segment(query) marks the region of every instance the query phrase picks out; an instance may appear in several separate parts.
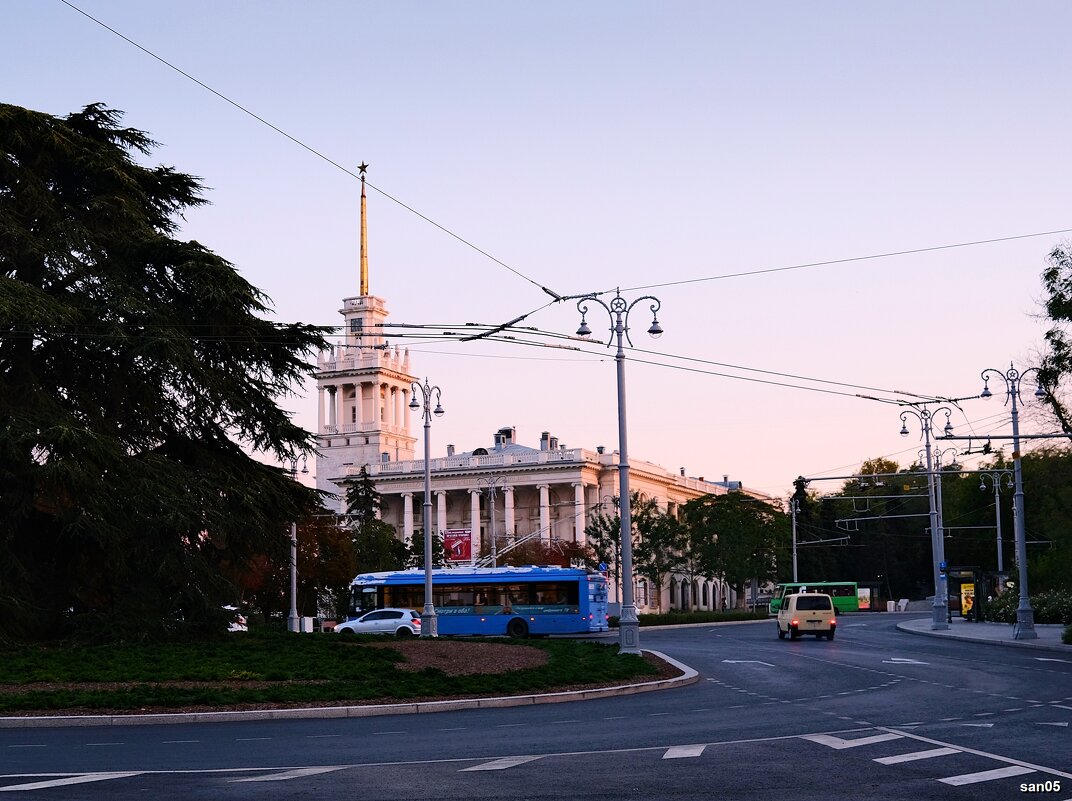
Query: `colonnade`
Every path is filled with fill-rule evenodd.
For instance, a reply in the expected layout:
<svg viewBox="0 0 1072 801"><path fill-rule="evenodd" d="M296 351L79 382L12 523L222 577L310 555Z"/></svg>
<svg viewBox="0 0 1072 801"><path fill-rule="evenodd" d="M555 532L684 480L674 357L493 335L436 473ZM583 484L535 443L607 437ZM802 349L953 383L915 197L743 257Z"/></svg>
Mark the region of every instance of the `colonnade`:
<svg viewBox="0 0 1072 801"><path fill-rule="evenodd" d="M468 487L451 490L433 489L435 512L433 531L441 531L452 528L469 528L472 532L474 553L478 553L483 545L481 534L482 521L480 495L486 490L481 487ZM551 542L553 524L567 518L552 515L551 492L552 483L541 483L534 485L504 485L496 488L496 494L501 492L503 496L503 516L498 517L498 502L494 511L490 510L483 516L490 521L490 514L496 514L497 529L501 535L512 537L517 534L526 535L528 531L517 532L516 505L516 491L535 488L538 492L538 527L541 542L547 544ZM575 536L578 541L583 541L586 517L585 485L580 482L569 482L573 489L572 514ZM414 496L419 496L420 492L402 492L402 525L404 542L412 544L415 526L414 509ZM453 525L448 521L447 504L447 493L469 492L469 507L467 519L454 519Z"/></svg>
<svg viewBox="0 0 1072 801"><path fill-rule="evenodd" d="M411 417L409 405L410 387L380 380L360 381L348 380L333 384L319 384L318 389L318 431L322 433L345 433L377 428L382 424L410 431ZM369 400L374 402L373 410L366 420L365 403ZM353 398L347 398L347 388L353 388ZM367 399L365 387L372 387ZM342 398L337 398L340 390L344 393ZM327 402L325 409L325 394Z"/></svg>

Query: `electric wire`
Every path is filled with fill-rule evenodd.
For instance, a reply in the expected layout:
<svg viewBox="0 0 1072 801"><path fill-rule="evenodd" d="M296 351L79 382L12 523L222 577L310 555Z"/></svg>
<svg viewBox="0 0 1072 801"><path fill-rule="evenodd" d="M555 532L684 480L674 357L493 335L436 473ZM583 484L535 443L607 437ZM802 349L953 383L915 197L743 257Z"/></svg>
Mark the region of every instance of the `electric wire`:
<svg viewBox="0 0 1072 801"><path fill-rule="evenodd" d="M232 106L266 126L300 147L350 176L360 180L360 176L316 149L283 130L274 124L175 65L67 0L59 0L65 5L107 30L162 64L178 73ZM538 282L506 263L387 192L366 180L366 186L432 225L448 235L557 299L558 295Z"/></svg>
<svg viewBox="0 0 1072 801"><path fill-rule="evenodd" d="M986 239L894 251L875 254L730 273L712 276L597 291L586 295L600 295L615 291L636 291L705 282L826 266L1004 242L1072 232L1071 228ZM355 179L360 177L349 169L227 96L67 0L59 0L65 5L121 39L287 139L310 153ZM441 231L536 287L553 298L552 303L584 297L585 295L562 296L394 196L366 180L366 186L432 225Z"/></svg>

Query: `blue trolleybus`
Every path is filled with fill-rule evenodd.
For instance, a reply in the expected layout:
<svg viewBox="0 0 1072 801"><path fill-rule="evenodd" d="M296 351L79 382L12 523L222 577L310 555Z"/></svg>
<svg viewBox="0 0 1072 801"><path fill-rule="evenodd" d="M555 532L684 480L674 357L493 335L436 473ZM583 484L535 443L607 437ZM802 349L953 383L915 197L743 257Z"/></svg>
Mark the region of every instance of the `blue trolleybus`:
<svg viewBox="0 0 1072 801"><path fill-rule="evenodd" d="M540 566L433 569L433 600L437 615L438 633L442 635L515 636L603 632L608 630L606 577L581 569ZM360 574L351 583L349 620L375 608L408 608L419 612L424 609L424 570L412 569L403 571Z"/></svg>

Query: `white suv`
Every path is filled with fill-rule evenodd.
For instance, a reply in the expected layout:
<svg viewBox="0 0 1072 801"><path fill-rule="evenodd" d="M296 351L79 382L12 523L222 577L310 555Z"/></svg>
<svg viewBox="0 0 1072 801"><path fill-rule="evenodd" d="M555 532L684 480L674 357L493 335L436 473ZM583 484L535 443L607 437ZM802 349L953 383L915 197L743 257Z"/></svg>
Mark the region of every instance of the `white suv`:
<svg viewBox="0 0 1072 801"><path fill-rule="evenodd" d="M335 633L344 634L370 633L375 634L393 634L399 637L406 637L419 635L421 631L421 621L418 613L408 609L386 608L368 612L356 619L338 624L335 628Z"/></svg>

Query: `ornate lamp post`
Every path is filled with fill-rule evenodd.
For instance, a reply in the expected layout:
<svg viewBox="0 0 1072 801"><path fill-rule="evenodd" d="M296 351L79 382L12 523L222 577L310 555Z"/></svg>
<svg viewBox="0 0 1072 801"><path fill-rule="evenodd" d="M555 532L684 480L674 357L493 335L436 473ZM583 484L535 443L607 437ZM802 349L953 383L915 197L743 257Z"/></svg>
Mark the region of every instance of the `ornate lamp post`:
<svg viewBox="0 0 1072 801"><path fill-rule="evenodd" d="M445 413L440 403L441 393L439 386L430 386L426 377L423 385L414 382L411 386L412 397L408 408L415 410L421 409L424 421L424 493L423 512L425 597L421 623L421 638L434 638L438 637L437 618L433 601L432 576L431 482L430 477L430 426L431 414L440 417ZM435 400L434 410L430 407L433 396ZM418 392L421 396L421 401L417 400Z"/></svg>
<svg viewBox="0 0 1072 801"><path fill-rule="evenodd" d="M597 304L607 311L610 321L610 336L605 344L609 345L616 340L617 348L616 354L619 445L619 483L623 588L621 614L619 620L619 636L620 653L639 654L639 624L633 594L633 582L628 450L627 441L625 380L625 355L623 339L633 346L629 335L628 320L631 310L642 301L652 301L649 307L654 317L647 331L655 339L662 334L663 330L657 319L657 312L661 307L661 302L653 296L643 296L629 303L617 291L609 304L594 296L581 299L576 306L583 316L576 334L582 338L593 334L585 319L591 304Z"/></svg>
<svg viewBox="0 0 1072 801"><path fill-rule="evenodd" d="M296 522L291 521L290 531L290 608L288 616L288 632L299 632L299 619L297 609L297 533ZM298 459L294 458L291 462L288 472L293 480L297 480L298 466ZM307 456L302 456L302 467L300 473L308 474Z"/></svg>
<svg viewBox="0 0 1072 801"><path fill-rule="evenodd" d="M993 397L988 385L990 375L996 375L1004 382L1006 390L1006 404L1011 404L1011 413L1013 440L1014 482L1014 533L1019 579L1019 601L1013 635L1014 639L1037 639L1034 627L1033 611L1029 600L1025 527L1018 418L1018 402L1023 402L1020 393L1021 381L1028 373L1036 373L1036 383L1038 368L1030 368L1020 373L1011 365L1005 373L990 367L980 373L984 381L984 387L980 395L983 399ZM1041 385L1036 384L1035 398L1041 400L1047 396Z"/></svg>
<svg viewBox="0 0 1072 801"><path fill-rule="evenodd" d="M495 514L495 496L498 483L503 480L503 476L493 476L489 477L483 477L478 479L478 485L486 487L488 491L491 545L490 553L493 568L497 567L497 538Z"/></svg>
<svg viewBox="0 0 1072 801"><path fill-rule="evenodd" d="M946 435L950 435L953 430L950 420L951 410L947 407L940 407L932 411L925 406L920 406L915 409L909 409L901 412L902 427L900 431L901 436L908 436L907 420L910 415L919 421L922 430L921 437L925 440L926 464L927 471L933 570L935 592L932 613L931 630L941 630L948 629L948 607L946 577L941 568L944 566L944 545L943 532L939 521L938 502L933 464L931 443L933 415L940 412L945 412L946 422L943 430Z"/></svg>
<svg viewBox="0 0 1072 801"><path fill-rule="evenodd" d="M980 491L987 491L986 478L989 477L993 485L995 502L996 543L997 547L997 570L1000 581L1004 581L1003 546L1000 507L1001 484L1004 483L1007 489L1013 489L1013 480L1012 473L1007 470L996 470L991 472L982 474L980 478Z"/></svg>

